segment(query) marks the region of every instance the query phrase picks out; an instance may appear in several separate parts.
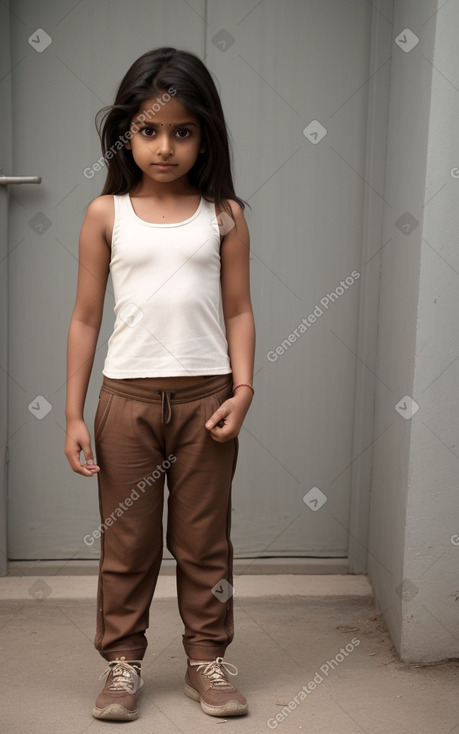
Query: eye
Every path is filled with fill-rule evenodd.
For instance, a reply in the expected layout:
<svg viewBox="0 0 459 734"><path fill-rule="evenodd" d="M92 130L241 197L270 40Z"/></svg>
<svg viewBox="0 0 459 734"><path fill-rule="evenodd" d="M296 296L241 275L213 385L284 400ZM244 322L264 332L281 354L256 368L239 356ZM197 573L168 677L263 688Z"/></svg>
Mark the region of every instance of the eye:
<svg viewBox="0 0 459 734"><path fill-rule="evenodd" d="M154 135L155 131L153 128L149 127L145 127L141 129L141 131L142 135L146 137L151 137Z"/></svg>
<svg viewBox="0 0 459 734"><path fill-rule="evenodd" d="M191 136L192 133L190 129L186 128L178 128L176 131L176 135L181 139L186 139Z"/></svg>

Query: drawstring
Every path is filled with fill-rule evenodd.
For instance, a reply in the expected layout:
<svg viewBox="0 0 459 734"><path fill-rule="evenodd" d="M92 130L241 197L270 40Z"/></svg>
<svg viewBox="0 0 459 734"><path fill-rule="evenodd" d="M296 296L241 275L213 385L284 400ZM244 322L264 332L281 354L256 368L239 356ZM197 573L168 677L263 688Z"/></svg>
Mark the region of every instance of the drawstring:
<svg viewBox="0 0 459 734"><path fill-rule="evenodd" d="M162 390L160 391L161 397L161 422L168 424L171 418L171 410L170 399L171 393L168 391ZM164 422L164 406L166 402L167 408L167 417Z"/></svg>

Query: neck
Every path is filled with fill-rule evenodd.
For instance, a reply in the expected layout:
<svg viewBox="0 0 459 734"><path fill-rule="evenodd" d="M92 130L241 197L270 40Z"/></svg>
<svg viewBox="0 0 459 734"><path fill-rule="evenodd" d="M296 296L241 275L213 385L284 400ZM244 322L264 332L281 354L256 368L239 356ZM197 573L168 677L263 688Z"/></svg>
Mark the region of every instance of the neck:
<svg viewBox="0 0 459 734"><path fill-rule="evenodd" d="M134 188L129 194L134 197L152 197L163 200L194 195L201 193L196 188L192 187L186 176L170 183L163 183L155 181L149 178L144 177Z"/></svg>

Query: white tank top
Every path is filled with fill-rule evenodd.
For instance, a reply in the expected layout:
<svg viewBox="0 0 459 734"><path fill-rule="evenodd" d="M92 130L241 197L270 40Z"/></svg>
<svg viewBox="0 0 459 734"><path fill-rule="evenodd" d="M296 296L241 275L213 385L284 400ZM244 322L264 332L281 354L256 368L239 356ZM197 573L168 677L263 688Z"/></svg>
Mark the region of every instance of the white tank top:
<svg viewBox="0 0 459 734"><path fill-rule="evenodd" d="M231 372L221 301L220 266L220 237L214 204L202 198L196 212L185 221L171 224L157 224L145 222L135 214L129 194L114 196L115 217L111 250L110 271L114 292L115 323L102 373L111 378L152 377L226 374Z"/></svg>

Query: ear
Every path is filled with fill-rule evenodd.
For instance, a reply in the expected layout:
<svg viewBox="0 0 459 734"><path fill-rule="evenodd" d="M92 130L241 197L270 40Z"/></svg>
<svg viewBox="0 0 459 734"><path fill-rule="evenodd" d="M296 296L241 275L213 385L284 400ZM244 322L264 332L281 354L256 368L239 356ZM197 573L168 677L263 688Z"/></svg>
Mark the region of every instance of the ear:
<svg viewBox="0 0 459 734"><path fill-rule="evenodd" d="M132 146L131 147L131 142L129 139L125 144L125 148L129 150L131 150Z"/></svg>
<svg viewBox="0 0 459 734"><path fill-rule="evenodd" d="M202 143L200 147L199 152L201 154L207 151L207 145L204 143Z"/></svg>

